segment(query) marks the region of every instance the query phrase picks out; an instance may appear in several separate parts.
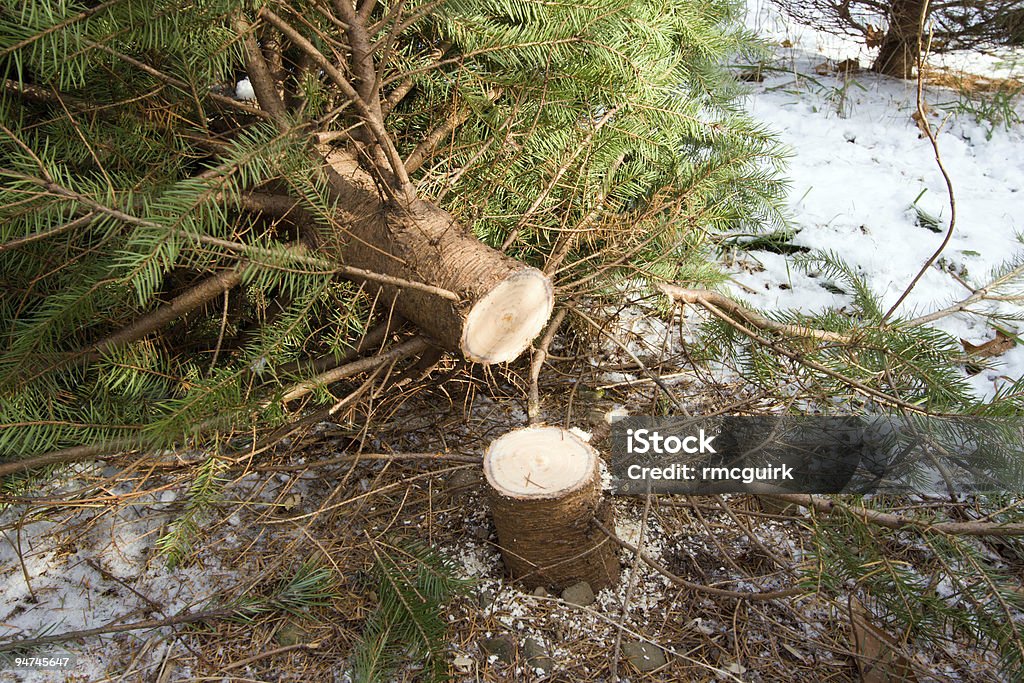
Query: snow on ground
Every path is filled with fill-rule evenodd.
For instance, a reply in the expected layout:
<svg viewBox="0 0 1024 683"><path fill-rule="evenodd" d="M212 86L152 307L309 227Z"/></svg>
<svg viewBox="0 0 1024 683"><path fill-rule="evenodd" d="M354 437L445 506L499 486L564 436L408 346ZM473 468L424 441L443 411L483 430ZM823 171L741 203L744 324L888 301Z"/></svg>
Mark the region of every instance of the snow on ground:
<svg viewBox="0 0 1024 683"><path fill-rule="evenodd" d="M250 524L242 526L236 512L219 525L204 519L204 542L197 545L194 561L170 569L166 557L155 550L157 540L182 514L181 481L160 486L151 480L143 491L137 481L124 477L100 488L86 483L102 469L105 476L117 475L118 467L102 468L102 463L75 464L73 474L33 492L33 497L57 501L53 506L0 504L0 643L200 612L221 605L225 594L257 573L227 557L256 540L274 533ZM173 663L189 654L174 627L163 627L41 646L27 654L38 657L75 656L75 664L59 670L17 666L0 658L0 682L105 681L112 675L156 680L155 671L175 669L178 677L190 678L188 666ZM305 495L316 477L248 473L228 485L234 495L265 504Z"/></svg>
<svg viewBox="0 0 1024 683"><path fill-rule="evenodd" d="M918 225L913 203L938 218L943 234L948 226L950 211L944 182L935 163L932 147L911 118L916 111L916 83L859 71L849 75L816 73L816 67L852 58L868 68L872 55L853 40L820 33L784 20L768 0L748 0L747 24L775 46L775 61L747 101L752 116L771 127L794 153L787 172L792 182L788 205L792 226L799 231L791 243L815 250L833 250L862 274L887 307L891 306L945 237ZM982 286L988 272L1024 250L1017 236L1024 231L1020 190L1024 187L1024 128L995 126L956 109L958 92L930 86L925 93L933 127L941 130L938 138L942 157L954 185L958 214L955 234L943 254L943 267L974 287ZM797 269L791 257L764 251L737 252L731 266L735 295L764 310L799 309L807 313L844 305L849 298L823 289L822 282ZM897 313L909 318L936 310L967 297L972 291L938 265L925 275ZM1008 379L1024 376L1024 346L1018 346L996 361L996 368L974 376L974 385L980 396L989 396ZM940 329L977 344L992 338L996 331L982 318L959 314L933 323ZM967 53L937 57L934 63L990 76L1007 75L997 56ZM978 309L993 310L1001 305L987 302Z"/></svg>

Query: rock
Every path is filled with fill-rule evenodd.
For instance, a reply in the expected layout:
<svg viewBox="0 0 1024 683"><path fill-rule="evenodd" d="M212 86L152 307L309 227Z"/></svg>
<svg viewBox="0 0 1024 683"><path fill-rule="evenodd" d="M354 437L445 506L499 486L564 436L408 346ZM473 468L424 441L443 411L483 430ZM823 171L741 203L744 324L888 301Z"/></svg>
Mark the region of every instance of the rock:
<svg viewBox="0 0 1024 683"><path fill-rule="evenodd" d="M535 597L551 597L551 595L548 591L544 586L538 586L532 591L531 595Z"/></svg>
<svg viewBox="0 0 1024 683"><path fill-rule="evenodd" d="M505 663L510 663L514 660L515 645L512 639L507 636L496 636L498 637L487 638L481 641L480 646L485 655L489 657L496 656L498 661Z"/></svg>
<svg viewBox="0 0 1024 683"><path fill-rule="evenodd" d="M546 649L541 642L534 638L527 638L524 643L524 656L528 667L532 669L539 669L546 673L551 672L554 668L554 661L547 654Z"/></svg>
<svg viewBox="0 0 1024 683"><path fill-rule="evenodd" d="M583 581L568 587L561 592L561 599L568 603L579 606L589 606L595 602L596 597L589 583Z"/></svg>
<svg viewBox="0 0 1024 683"><path fill-rule="evenodd" d="M623 644L622 649L623 654L630 663L637 669L642 672L652 671L659 668L667 663L665 655L662 649L652 644L638 641L633 641Z"/></svg>
<svg viewBox="0 0 1024 683"><path fill-rule="evenodd" d="M485 589L479 593L479 604L482 609L487 609L491 607L495 600L496 594L493 590Z"/></svg>

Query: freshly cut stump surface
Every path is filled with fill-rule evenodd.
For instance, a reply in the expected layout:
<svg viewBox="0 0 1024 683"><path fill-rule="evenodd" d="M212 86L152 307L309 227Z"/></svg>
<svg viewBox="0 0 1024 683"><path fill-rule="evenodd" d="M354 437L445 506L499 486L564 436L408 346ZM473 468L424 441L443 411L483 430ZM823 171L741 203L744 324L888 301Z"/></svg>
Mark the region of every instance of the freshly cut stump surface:
<svg viewBox="0 0 1024 683"><path fill-rule="evenodd" d="M491 443L484 457L484 472L489 485L489 499L504 561L512 576L529 586L541 585L557 591L580 581L587 581L595 591L618 582L620 569L615 546L593 522L597 519L613 529L612 506L602 498L598 454L593 448L572 433L557 427L530 427L509 432Z"/></svg>

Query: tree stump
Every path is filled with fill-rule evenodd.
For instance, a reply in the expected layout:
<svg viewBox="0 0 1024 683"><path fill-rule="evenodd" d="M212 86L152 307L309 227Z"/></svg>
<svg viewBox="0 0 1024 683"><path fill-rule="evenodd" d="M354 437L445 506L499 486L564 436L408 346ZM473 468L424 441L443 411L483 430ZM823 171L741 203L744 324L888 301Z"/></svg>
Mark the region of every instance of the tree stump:
<svg viewBox="0 0 1024 683"><path fill-rule="evenodd" d="M490 504L504 561L513 578L524 581L528 586L542 585L557 591L580 581L587 581L595 591L618 582L620 569L615 546L594 522L595 518L607 527L614 528L612 508L602 497L597 451L573 434L558 427L531 427L512 431L492 442L485 454L483 464L488 483Z"/></svg>

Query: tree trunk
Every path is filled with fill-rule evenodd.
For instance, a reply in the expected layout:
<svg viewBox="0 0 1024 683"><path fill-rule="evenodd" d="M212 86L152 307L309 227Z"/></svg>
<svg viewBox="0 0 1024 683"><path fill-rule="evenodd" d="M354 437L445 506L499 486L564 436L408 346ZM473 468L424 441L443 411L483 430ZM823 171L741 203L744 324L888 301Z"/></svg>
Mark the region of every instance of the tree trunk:
<svg viewBox="0 0 1024 683"><path fill-rule="evenodd" d="M611 505L602 499L598 455L594 449L571 433L556 427L530 427L513 431L492 442L484 457L484 471L488 482L490 503L504 561L513 578L524 581L528 586L542 585L557 591L580 581L587 581L594 591L617 583L620 571L615 546L593 522L597 519L608 528L613 528Z"/></svg>
<svg viewBox="0 0 1024 683"><path fill-rule="evenodd" d="M382 199L372 179L347 152L332 149L325 154L337 196L341 230L320 247L336 250L344 264L390 276L429 284L456 293L460 301L453 301L425 291L367 281L367 285L379 289L387 301L394 300L397 311L434 339L443 348L460 352L469 360L482 363L508 362L518 357L541 331L553 309L553 290L548 276L483 244L448 213L426 201L415 199L402 203Z"/></svg>
<svg viewBox="0 0 1024 683"><path fill-rule="evenodd" d="M872 67L878 73L904 79L913 79L918 57L918 35L921 28L921 16L925 8L927 0L892 0L889 12L889 26L880 46L879 53Z"/></svg>

